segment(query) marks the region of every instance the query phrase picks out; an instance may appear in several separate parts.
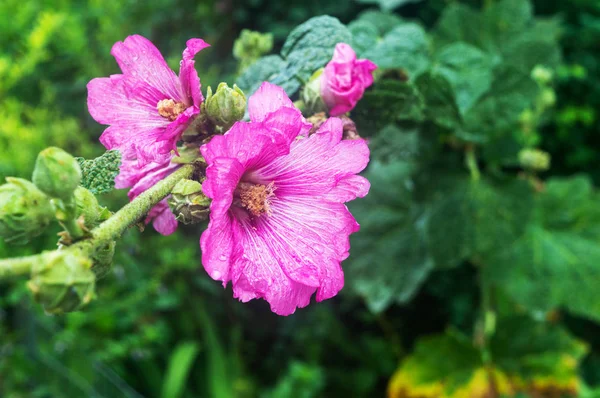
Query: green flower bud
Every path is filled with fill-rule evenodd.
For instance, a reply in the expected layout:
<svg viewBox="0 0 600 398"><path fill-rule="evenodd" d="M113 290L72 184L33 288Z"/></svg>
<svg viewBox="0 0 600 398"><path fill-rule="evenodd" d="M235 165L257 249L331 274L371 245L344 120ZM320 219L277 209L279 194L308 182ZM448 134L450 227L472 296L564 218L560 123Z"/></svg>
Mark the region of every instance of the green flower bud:
<svg viewBox="0 0 600 398"><path fill-rule="evenodd" d="M116 243L117 242L113 241L108 244L102 248L98 249L95 254L91 256L93 263L91 269L95 274L97 279L100 279L104 277L109 273L112 268L113 263L113 259L115 252Z"/></svg>
<svg viewBox="0 0 600 398"><path fill-rule="evenodd" d="M537 83L541 85L545 85L549 84L552 80L553 74L552 70L541 65L536 65L532 71L531 76Z"/></svg>
<svg viewBox="0 0 600 398"><path fill-rule="evenodd" d="M326 112L327 108L321 97L321 76L323 72L323 67L315 72L313 74L302 90L301 93L301 98L305 105L305 107L303 111L307 114L312 114L322 112Z"/></svg>
<svg viewBox="0 0 600 398"><path fill-rule="evenodd" d="M218 133L223 133L230 129L233 124L243 118L246 108L246 98L242 90L234 84L233 89L228 87L227 83L220 83L216 91L213 95L210 85L207 89L207 96L203 105L206 117L214 124Z"/></svg>
<svg viewBox="0 0 600 398"><path fill-rule="evenodd" d="M541 150L537 149L523 149L518 153L519 162L521 166L527 169L539 171L544 171L550 169L551 158L549 154Z"/></svg>
<svg viewBox="0 0 600 398"><path fill-rule="evenodd" d="M111 213L107 208L100 206L96 197L88 189L81 187L77 187L74 193L76 206L76 217L83 216L84 220L84 224L86 228L91 229L95 228L100 223L110 217Z"/></svg>
<svg viewBox="0 0 600 398"><path fill-rule="evenodd" d="M75 158L60 148L50 147L40 152L38 155L32 177L33 183L44 192L52 197L64 200L70 199L81 180L82 176L81 168Z"/></svg>
<svg viewBox="0 0 600 398"><path fill-rule="evenodd" d="M95 276L91 269L93 263L88 257L76 254L67 249L48 252L44 253L41 261L33 266L32 270L31 279L27 284L36 301L41 304L46 312L52 314L59 314L78 310L86 305L94 298Z"/></svg>
<svg viewBox="0 0 600 398"><path fill-rule="evenodd" d="M7 183L0 186L0 236L6 243L23 244L27 243L31 239L41 234L54 218L54 211L49 198L32 183L24 179L7 177L6 179Z"/></svg>
<svg viewBox="0 0 600 398"><path fill-rule="evenodd" d="M186 225L193 224L206 220L209 214L210 199L203 194L200 182L185 179L178 182L176 186L173 188L171 196L168 200L169 205L171 210L178 220Z"/></svg>

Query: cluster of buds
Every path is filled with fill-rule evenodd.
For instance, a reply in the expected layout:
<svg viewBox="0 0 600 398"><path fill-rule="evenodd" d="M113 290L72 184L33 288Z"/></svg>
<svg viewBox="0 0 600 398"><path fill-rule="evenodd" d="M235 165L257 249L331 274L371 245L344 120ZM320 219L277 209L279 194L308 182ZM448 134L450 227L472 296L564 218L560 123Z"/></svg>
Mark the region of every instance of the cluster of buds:
<svg viewBox="0 0 600 398"><path fill-rule="evenodd" d="M232 127L234 123L242 119L246 109L247 100L242 90L234 84L232 89L225 83L223 82L218 85L216 92L213 94L211 87L207 87L207 94L205 102L203 104L203 113L213 125L216 133L221 134L227 131Z"/></svg>

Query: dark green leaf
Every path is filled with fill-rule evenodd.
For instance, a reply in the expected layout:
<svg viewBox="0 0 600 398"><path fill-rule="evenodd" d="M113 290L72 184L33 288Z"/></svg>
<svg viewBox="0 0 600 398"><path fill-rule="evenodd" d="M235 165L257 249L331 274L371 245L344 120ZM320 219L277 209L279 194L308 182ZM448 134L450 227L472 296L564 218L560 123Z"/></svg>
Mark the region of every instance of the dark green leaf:
<svg viewBox="0 0 600 398"><path fill-rule="evenodd" d="M352 35L352 47L360 58L366 50L373 48L377 43L379 36L379 32L376 26L370 22L365 20L358 20L349 24L348 28Z"/></svg>
<svg viewBox="0 0 600 398"><path fill-rule="evenodd" d="M453 91L451 85L443 76L437 74L427 73L419 77L415 83L425 101L425 117L443 127L451 129L460 125L461 121L459 110L455 100Z"/></svg>
<svg viewBox="0 0 600 398"><path fill-rule="evenodd" d="M428 39L422 27L413 23L406 23L396 27L384 36L377 46L365 52L363 56L373 61L382 69L401 69L407 72L410 79L414 79L428 68L430 64L429 53L429 44Z"/></svg>
<svg viewBox="0 0 600 398"><path fill-rule="evenodd" d="M114 189L114 179L119 173L119 169L121 161L121 155L119 151L115 150L110 150L99 157L92 160L86 160L82 158L76 158L80 165L82 172L82 177L81 186L88 189L94 194L99 194L109 192Z"/></svg>
<svg viewBox="0 0 600 398"><path fill-rule="evenodd" d="M360 14L356 21L365 21L370 23L378 29L379 36L383 36L397 26L403 23L403 20L395 14L389 13L373 10L367 10Z"/></svg>
<svg viewBox="0 0 600 398"><path fill-rule="evenodd" d="M360 131L372 132L377 131L387 124L403 121L418 121L422 120L423 114L423 99L412 84L393 80L380 80L372 90L367 91L352 113L354 119L358 126Z"/></svg>

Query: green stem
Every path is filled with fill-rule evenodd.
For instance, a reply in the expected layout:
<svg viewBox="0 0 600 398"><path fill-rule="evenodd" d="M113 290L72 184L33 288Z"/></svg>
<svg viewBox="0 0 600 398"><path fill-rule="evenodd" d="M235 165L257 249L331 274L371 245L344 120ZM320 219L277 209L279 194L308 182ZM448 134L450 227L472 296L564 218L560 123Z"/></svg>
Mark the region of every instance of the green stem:
<svg viewBox="0 0 600 398"><path fill-rule="evenodd" d="M19 276L25 275L29 274L32 265L31 258L36 256L31 256L27 257L21 257L5 259L0 261L0 279L4 279Z"/></svg>
<svg viewBox="0 0 600 398"><path fill-rule="evenodd" d="M71 250L91 256L95 251L121 236L125 230L136 223L145 215L159 202L171 193L172 189L180 180L189 178L193 175L195 167L192 163L182 167L141 194L122 208L107 220L91 231L91 238L82 240L72 245L60 249L66 251ZM33 264L40 261L42 254L32 255L32 256L4 259L0 260L0 279L7 277L28 274Z"/></svg>
<svg viewBox="0 0 600 398"><path fill-rule="evenodd" d="M485 278L481 275L480 281L481 303L481 344L480 350L482 361L488 375L491 397L499 397L498 392L496 379L494 369L493 358L489 346L490 339L492 338L495 333L496 325L496 314L494 310L492 300L493 288Z"/></svg>
<svg viewBox="0 0 600 398"><path fill-rule="evenodd" d="M477 162L474 146L471 145L466 147L465 152L465 163L470 172L471 178L474 182L480 180L481 174Z"/></svg>

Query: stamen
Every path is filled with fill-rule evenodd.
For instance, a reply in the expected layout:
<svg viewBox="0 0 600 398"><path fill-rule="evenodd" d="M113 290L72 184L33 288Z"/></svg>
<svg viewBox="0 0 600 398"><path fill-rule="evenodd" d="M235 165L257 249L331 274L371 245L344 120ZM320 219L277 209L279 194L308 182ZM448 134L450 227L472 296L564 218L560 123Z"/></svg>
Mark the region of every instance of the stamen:
<svg viewBox="0 0 600 398"><path fill-rule="evenodd" d="M239 183L236 191L239 195L241 206L247 210L252 215L257 217L262 215L271 213L270 204L271 206L271 199L274 195L275 187L273 182L267 185L255 184L244 182Z"/></svg>
<svg viewBox="0 0 600 398"><path fill-rule="evenodd" d="M172 121L174 121L179 115L185 111L186 107L184 103L177 102L172 99L162 99L157 104L157 109L159 114L164 117Z"/></svg>

